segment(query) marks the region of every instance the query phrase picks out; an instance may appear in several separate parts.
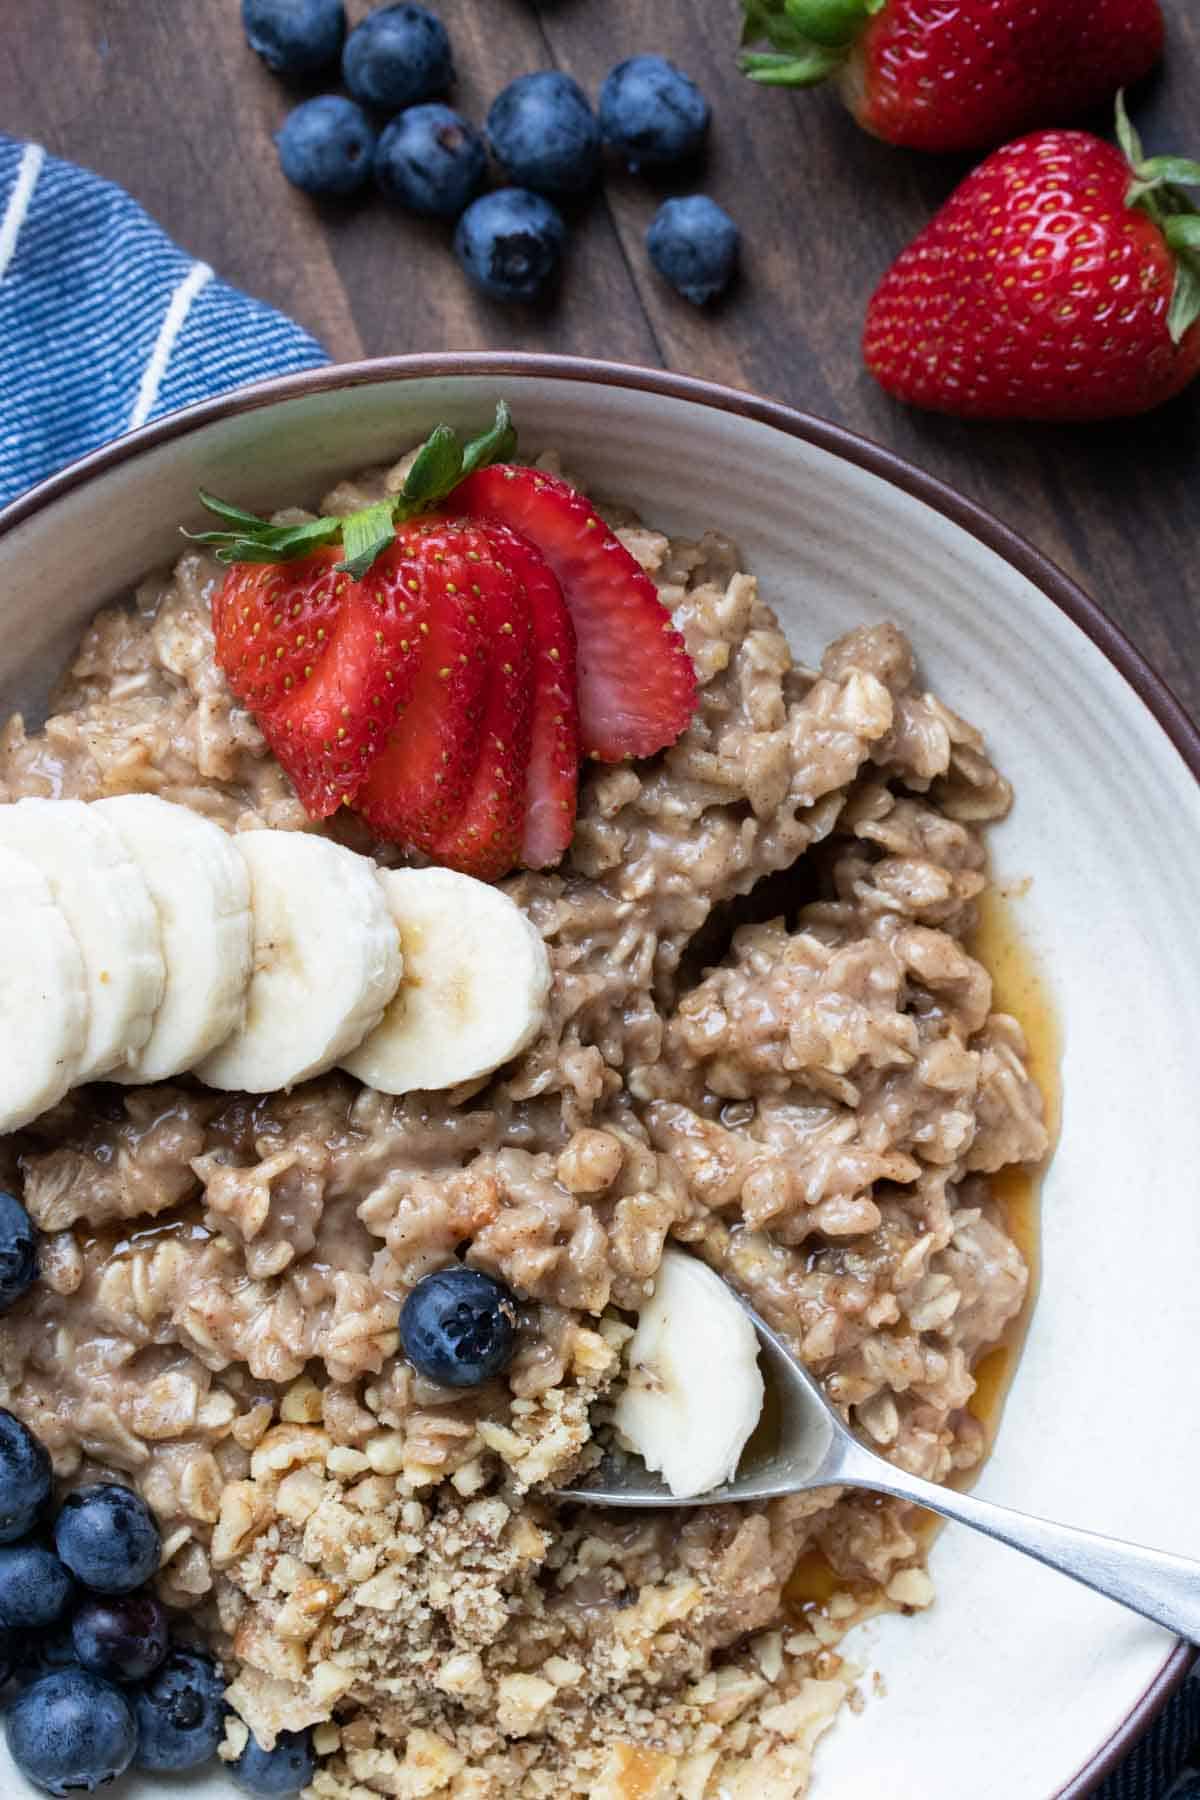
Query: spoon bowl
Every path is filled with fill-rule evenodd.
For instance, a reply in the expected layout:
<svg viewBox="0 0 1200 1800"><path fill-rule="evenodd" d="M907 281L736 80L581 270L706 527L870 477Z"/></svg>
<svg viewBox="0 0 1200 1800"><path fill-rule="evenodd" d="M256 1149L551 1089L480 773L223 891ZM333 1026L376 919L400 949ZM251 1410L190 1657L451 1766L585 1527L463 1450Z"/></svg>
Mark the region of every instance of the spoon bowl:
<svg viewBox="0 0 1200 1800"><path fill-rule="evenodd" d="M769 1386L773 1386L779 1402L778 1428L765 1451L755 1455L753 1440L733 1481L703 1494L676 1495L636 1457L610 1453L582 1484L560 1491L559 1501L632 1509L653 1509L760 1502L830 1486L868 1489L904 1499L968 1526L1030 1556L1195 1643L1200 1641L1200 1562L1016 1512L908 1473L861 1443L830 1404L816 1379L743 1297L727 1284L754 1325Z"/></svg>

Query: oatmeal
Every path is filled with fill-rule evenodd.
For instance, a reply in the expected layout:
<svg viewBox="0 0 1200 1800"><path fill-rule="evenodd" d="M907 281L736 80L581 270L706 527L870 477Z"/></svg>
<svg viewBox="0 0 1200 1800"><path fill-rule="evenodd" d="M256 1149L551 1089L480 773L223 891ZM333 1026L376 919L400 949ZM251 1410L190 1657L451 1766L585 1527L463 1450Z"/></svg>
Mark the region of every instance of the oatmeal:
<svg viewBox="0 0 1200 1800"><path fill-rule="evenodd" d="M494 1079L395 1100L337 1074L267 1097L215 1094L194 1084L84 1087L0 1148L43 1238L42 1283L0 1321L1 1397L45 1440L64 1484L111 1472L139 1487L163 1526L162 1595L191 1614L225 1660L233 1709L226 1749L315 1725L313 1800L560 1795L794 1798L806 1792L814 1743L855 1689L857 1673L836 1650L847 1623L869 1606L923 1607L933 1597L911 1508L834 1490L758 1505L641 1516L584 1509L555 1495L597 1456L634 1320L670 1239L688 1247L739 1288L814 1370L843 1414L899 1465L938 1481L972 1469L984 1452L984 1430L969 1411L975 1366L1021 1312L1029 1274L988 1186L992 1173L1045 1155L1047 1136L1018 1021L993 1010L989 974L964 948L988 874L981 830L1012 798L974 729L919 684L909 643L889 624L851 629L811 668L796 662L769 606L722 536L684 544L617 517L618 534L656 581L699 673L700 708L681 742L651 762L593 768L583 783L575 842L563 867L503 884L544 938L554 973L546 1026ZM94 621L40 731L11 719L0 738L0 799L149 791L201 811L230 830L310 827L287 779L214 665L209 613L218 565L190 552L172 575ZM507 1376L466 1391L437 1386L399 1353L398 1308L418 1280L461 1256L520 1296L518 1347ZM837 1590L827 1609L801 1620L783 1600L790 1572L807 1552L827 1560ZM362 505L385 490L383 474L337 490L326 510ZM343 811L333 828L346 843L396 861Z"/></svg>

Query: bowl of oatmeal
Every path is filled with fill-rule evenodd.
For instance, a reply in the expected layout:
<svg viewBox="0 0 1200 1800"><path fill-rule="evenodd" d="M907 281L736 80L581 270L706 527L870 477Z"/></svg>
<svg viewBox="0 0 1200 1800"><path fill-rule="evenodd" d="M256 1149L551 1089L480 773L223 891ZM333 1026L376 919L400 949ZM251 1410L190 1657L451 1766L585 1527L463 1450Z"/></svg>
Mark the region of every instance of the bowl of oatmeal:
<svg viewBox="0 0 1200 1800"><path fill-rule="evenodd" d="M0 802L152 792L236 834L311 824L215 663L209 618L218 567L177 535L200 524L199 487L254 508L353 509L388 491L389 472L436 421L473 428L503 395L530 454L585 488L670 608L698 673L700 704L688 732L659 758L590 770L566 862L502 884L545 943L553 979L540 1032L509 1064L469 1088L392 1097L338 1072L251 1098L181 1082L85 1086L1 1144L6 1177L43 1231L42 1282L0 1321L0 1398L44 1438L63 1486L108 1477L138 1488L163 1530L162 1595L223 1657L233 1712L226 1745L312 1728L319 1800L456 1796L942 1796L1083 1795L1184 1671L1188 1657L1159 1631L997 1547L925 1526L892 1500L834 1494L642 1519L575 1508L558 1496L608 1429L631 1326L670 1243L702 1255L786 1334L868 1439L915 1471L1118 1535L1187 1549L1193 1469L1184 1433L1198 1263L1186 1174L1200 1159L1187 1024L1200 1015L1200 964L1187 901L1200 879L1200 743L1170 697L1088 599L998 524L880 450L800 415L682 379L565 361L480 356L402 359L278 381L177 415L66 471L0 516L0 588L10 629L0 653ZM417 1375L397 1348L397 1306L420 1278L462 1254L519 1298L517 1349L506 1376L463 1395ZM217 1764L193 1788L208 1798L236 1791ZM165 1795L171 1783L140 1776L129 1792Z"/></svg>

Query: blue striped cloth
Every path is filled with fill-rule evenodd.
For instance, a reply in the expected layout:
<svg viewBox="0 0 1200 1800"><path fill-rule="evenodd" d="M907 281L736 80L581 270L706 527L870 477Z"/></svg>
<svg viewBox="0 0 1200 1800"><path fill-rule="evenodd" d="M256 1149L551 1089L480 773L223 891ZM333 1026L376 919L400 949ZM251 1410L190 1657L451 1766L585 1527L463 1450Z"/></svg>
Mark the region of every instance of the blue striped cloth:
<svg viewBox="0 0 1200 1800"><path fill-rule="evenodd" d="M165 413L266 376L316 366L329 358L306 331L268 306L237 292L176 246L125 191L79 168L0 134L0 505L77 457Z"/></svg>
<svg viewBox="0 0 1200 1800"><path fill-rule="evenodd" d="M310 335L275 310L230 288L176 246L125 192L94 175L0 134L0 505L75 458L165 413L263 377L323 364L327 354ZM1200 1775L1191 1789L1185 1769L1200 1758L1200 1683L1189 1680L1136 1750L1097 1793L1097 1800L1163 1800L1189 1787L1188 1800L1200 1800Z"/></svg>

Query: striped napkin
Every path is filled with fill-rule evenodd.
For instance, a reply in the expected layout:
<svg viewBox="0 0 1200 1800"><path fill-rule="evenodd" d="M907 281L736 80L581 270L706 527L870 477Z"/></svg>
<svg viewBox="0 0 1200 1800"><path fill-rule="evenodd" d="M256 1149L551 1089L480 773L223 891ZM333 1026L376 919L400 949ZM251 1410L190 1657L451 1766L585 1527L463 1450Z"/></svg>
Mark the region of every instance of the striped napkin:
<svg viewBox="0 0 1200 1800"><path fill-rule="evenodd" d="M300 327L269 307L228 287L209 268L177 248L123 189L0 133L0 505L72 460L165 413L260 378L327 362L323 348Z"/></svg>
<svg viewBox="0 0 1200 1800"><path fill-rule="evenodd" d="M183 253L124 191L94 175L0 134L0 506L74 459L168 412L260 378L319 365L329 360L321 346L299 326L271 308L228 287L204 264ZM1098 1800L1191 1800L1200 1800L1200 1747L1200 1682L1188 1680L1137 1748L1095 1794ZM1043 1796L1013 1796L1011 1800L1046 1800Z"/></svg>

